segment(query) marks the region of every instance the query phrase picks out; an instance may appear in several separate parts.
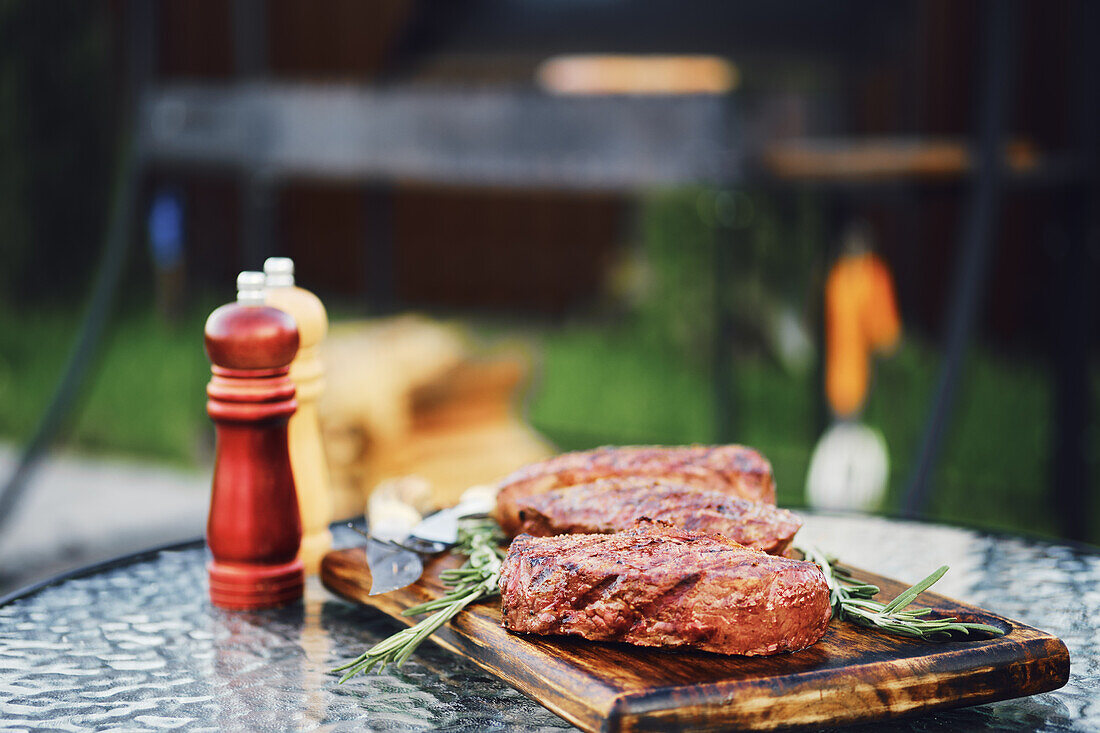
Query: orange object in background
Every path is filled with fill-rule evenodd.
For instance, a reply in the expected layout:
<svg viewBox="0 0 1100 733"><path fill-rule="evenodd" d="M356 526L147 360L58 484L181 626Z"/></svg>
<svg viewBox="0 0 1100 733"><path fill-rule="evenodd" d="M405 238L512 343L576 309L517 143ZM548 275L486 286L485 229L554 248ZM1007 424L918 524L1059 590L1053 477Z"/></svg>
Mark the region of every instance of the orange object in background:
<svg viewBox="0 0 1100 733"><path fill-rule="evenodd" d="M841 255L831 270L825 286L826 370L826 397L835 414L842 418L854 415L865 402L870 382L870 360L872 352L889 352L899 341L901 329L892 276L886 264L873 253L865 251Z"/></svg>

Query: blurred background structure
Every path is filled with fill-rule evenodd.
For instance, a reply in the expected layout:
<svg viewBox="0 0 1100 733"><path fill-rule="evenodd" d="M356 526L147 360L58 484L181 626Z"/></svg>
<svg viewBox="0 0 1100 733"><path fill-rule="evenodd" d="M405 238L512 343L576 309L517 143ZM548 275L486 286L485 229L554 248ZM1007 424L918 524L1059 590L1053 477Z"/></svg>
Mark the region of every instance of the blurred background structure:
<svg viewBox="0 0 1100 733"><path fill-rule="evenodd" d="M0 437L8 443L4 492L0 504L0 588L81 559L201 531L213 436L202 405L208 367L201 349L202 322L213 307L231 298L235 274L276 254L295 258L299 282L323 297L334 323L327 356L326 440L342 514L357 514L378 482L414 475L437 504L551 450L615 443L742 442L760 448L774 464L781 504L802 505L814 445L831 424L862 423L888 447L879 511L1100 542L1100 394L1095 285L1100 264L1097 219L1097 9L1086 0L717 3L700 0L376 0L49 3L11 0L0 5L0 279ZM851 406L827 400L826 283L854 226L889 276L891 297L868 300L870 317L895 307L902 334L888 357L868 359ZM86 483L57 468L100 471L103 456L150 461L145 504L121 488L132 476ZM48 465L8 481L27 442ZM75 529L88 503L119 507L95 528Z"/></svg>

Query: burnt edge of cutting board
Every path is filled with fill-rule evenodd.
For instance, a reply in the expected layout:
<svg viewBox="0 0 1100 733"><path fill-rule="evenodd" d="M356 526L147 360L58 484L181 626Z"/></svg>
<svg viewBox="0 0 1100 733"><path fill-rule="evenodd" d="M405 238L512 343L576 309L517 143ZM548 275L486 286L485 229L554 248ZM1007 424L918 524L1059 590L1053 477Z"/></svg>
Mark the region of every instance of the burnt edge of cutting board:
<svg viewBox="0 0 1100 733"><path fill-rule="evenodd" d="M916 601L941 613L1006 629L1003 637L936 643L908 640L833 621L822 641L803 651L766 657L725 656L703 652L662 650L573 638L512 634L501 627L498 597L472 605L432 637L436 643L467 658L557 714L587 731L734 728L768 730L874 721L1037 694L1059 688L1069 680L1069 654L1063 642L1052 635L970 605L927 592ZM445 555L428 562L419 583L384 595L369 596L370 576L361 547L329 552L322 561L321 581L333 594L377 609L410 625L419 619L400 616L402 610L441 595L440 570L461 565L461 558ZM880 586L882 600L891 599L908 586L864 571L855 571L856 578Z"/></svg>

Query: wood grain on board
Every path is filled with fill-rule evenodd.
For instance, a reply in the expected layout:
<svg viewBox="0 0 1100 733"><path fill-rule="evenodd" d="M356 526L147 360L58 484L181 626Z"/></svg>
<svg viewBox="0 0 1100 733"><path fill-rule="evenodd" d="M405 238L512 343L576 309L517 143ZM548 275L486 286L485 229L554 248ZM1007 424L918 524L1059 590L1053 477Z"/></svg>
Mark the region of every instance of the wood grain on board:
<svg viewBox="0 0 1100 733"><path fill-rule="evenodd" d="M511 634L500 626L499 597L472 605L433 637L438 644L467 658L577 726L590 731L735 728L759 730L878 720L1034 694L1062 687L1069 677L1069 655L1064 643L1049 634L945 597L925 592L916 602L942 613L997 626L1009 632L1001 638L941 643L919 642L864 630L835 620L820 643L799 652L767 657L724 656L701 652L667 651L569 638ZM322 562L322 582L334 594L378 609L410 625L417 620L399 616L402 610L441 595L440 570L460 565L460 559L446 555L429 562L419 583L381 596L369 596L370 578L362 548L331 551ZM892 598L907 586L863 571L857 577L882 587L881 600Z"/></svg>

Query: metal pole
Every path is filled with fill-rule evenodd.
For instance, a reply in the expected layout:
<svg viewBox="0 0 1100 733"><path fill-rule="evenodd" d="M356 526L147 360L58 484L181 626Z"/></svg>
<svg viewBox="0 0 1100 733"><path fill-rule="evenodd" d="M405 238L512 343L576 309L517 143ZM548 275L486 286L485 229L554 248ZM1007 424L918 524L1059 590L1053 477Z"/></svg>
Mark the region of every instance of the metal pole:
<svg viewBox="0 0 1100 733"><path fill-rule="evenodd" d="M1100 48L1096 41L1096 33L1100 28L1100 9L1095 2L1086 1L1075 4L1076 34L1071 64L1074 75L1074 93L1070 105L1070 117L1077 127L1072 131L1082 170L1081 178L1073 181L1056 208L1062 221L1056 230L1061 238L1051 291L1053 306L1052 341L1053 432L1051 470L1057 518L1062 535L1075 540L1087 540L1090 534L1091 504L1088 488L1089 484L1088 436L1090 417L1090 395L1088 375L1090 337L1094 326L1095 300L1090 286L1090 273L1095 272L1095 263L1089 263L1089 250L1096 248L1097 229L1096 212L1100 197L1097 174L1100 157L1097 126L1100 122L1100 87L1096 72L1100 59Z"/></svg>
<svg viewBox="0 0 1100 733"><path fill-rule="evenodd" d="M132 122L135 118L134 111L151 77L155 55L155 8L149 3L132 0L128 7L127 57L129 90L126 96L113 187L112 205L108 221L104 248L80 331L52 399L26 447L14 472L0 490L0 532L13 515L35 468L64 425L85 382L109 319L129 247L129 231L133 216L143 146Z"/></svg>
<svg viewBox="0 0 1100 733"><path fill-rule="evenodd" d="M937 464L945 432L950 419L962 365L985 290L990 259L996 237L1001 191L1004 131L1009 104L1019 17L1018 2L987 0L982 26L988 33L984 44L982 98L977 167L961 241L962 245L955 267L946 348L939 375L933 403L927 418L916 461L902 504L902 513L910 517L925 514L931 493L930 478Z"/></svg>

